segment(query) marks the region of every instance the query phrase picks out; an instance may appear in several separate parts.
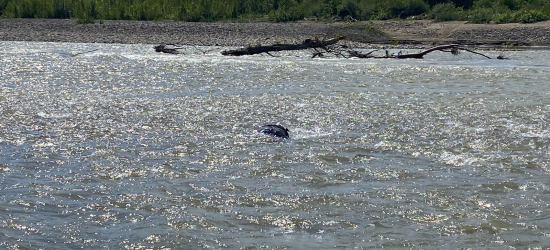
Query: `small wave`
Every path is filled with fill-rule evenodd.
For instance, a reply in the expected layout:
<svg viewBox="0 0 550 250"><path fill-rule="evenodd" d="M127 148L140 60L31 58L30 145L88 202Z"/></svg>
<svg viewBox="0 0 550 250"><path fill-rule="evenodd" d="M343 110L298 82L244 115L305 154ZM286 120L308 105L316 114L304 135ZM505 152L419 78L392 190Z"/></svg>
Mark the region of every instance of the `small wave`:
<svg viewBox="0 0 550 250"><path fill-rule="evenodd" d="M479 162L480 159L479 159L475 157L468 156L465 154L454 154L450 152L444 152L440 155L439 159L445 163L450 165L459 166L472 165Z"/></svg>
<svg viewBox="0 0 550 250"><path fill-rule="evenodd" d="M521 133L520 135L523 137L532 138L539 138L546 139L550 138L550 132L543 131L539 132L530 131L530 132Z"/></svg>
<svg viewBox="0 0 550 250"><path fill-rule="evenodd" d="M295 128L291 130L291 138L298 139L304 139L317 138L326 137L337 133L331 131L327 131L327 129L318 127L311 129Z"/></svg>
<svg viewBox="0 0 550 250"><path fill-rule="evenodd" d="M398 143L387 141L379 141L372 146L377 149L382 149L386 150L387 149L397 148L399 145Z"/></svg>
<svg viewBox="0 0 550 250"><path fill-rule="evenodd" d="M41 111L37 113L38 116L42 118L48 118L59 119L71 117L69 113L62 113L56 114L48 113Z"/></svg>

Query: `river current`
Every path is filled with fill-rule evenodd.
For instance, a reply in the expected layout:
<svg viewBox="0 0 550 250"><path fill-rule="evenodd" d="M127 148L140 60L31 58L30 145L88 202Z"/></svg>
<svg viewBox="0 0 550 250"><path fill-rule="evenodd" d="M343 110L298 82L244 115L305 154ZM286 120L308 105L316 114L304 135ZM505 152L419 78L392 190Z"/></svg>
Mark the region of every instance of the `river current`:
<svg viewBox="0 0 550 250"><path fill-rule="evenodd" d="M90 44L21 42L0 42L0 249L462 249L550 249L550 116L549 51L507 51L508 60L491 60L466 52L456 56L440 52L429 53L424 60L314 58L306 52L224 58L221 47L185 47L183 55L156 54L151 45ZM273 138L255 132L262 124L280 124L290 129L290 139ZM494 58L501 52L485 51Z"/></svg>

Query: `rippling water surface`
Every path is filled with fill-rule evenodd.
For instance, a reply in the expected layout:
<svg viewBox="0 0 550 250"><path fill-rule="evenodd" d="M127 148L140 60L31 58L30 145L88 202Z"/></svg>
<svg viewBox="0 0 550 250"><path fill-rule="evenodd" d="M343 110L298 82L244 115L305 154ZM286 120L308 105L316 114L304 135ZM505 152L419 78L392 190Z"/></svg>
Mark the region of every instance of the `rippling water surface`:
<svg viewBox="0 0 550 250"><path fill-rule="evenodd" d="M505 52L511 60L488 60L472 54L450 55L434 51L423 60L310 59L308 55L284 53L279 56L222 57L217 47L185 48L186 55L155 54L151 45L124 45L0 42L0 248L17 249L344 249L390 248L417 249L521 249L550 247L550 135L548 124L550 117L549 51L527 51ZM275 139L254 132L260 125L273 122L290 128L291 140ZM500 52L484 52L495 57Z"/></svg>

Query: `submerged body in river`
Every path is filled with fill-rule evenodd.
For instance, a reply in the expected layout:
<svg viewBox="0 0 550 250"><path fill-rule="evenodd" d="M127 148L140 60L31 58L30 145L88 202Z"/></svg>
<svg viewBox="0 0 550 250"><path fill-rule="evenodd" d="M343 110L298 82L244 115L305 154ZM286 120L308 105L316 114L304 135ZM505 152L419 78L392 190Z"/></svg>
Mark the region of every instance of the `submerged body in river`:
<svg viewBox="0 0 550 250"><path fill-rule="evenodd" d="M286 139L290 138L289 131L288 129L280 125L264 125L258 129L258 132L262 133L276 137L284 138Z"/></svg>

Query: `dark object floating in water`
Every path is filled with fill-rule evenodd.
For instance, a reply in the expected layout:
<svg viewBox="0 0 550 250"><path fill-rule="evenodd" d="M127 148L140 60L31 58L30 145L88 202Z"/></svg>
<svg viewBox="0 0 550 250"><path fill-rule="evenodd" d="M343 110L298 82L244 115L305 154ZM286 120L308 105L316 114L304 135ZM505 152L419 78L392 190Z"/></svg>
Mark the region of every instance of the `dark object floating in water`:
<svg viewBox="0 0 550 250"><path fill-rule="evenodd" d="M182 54L182 52L177 49L182 49L182 47L178 44L161 44L159 45L154 47L155 51L158 52L166 53L171 54Z"/></svg>
<svg viewBox="0 0 550 250"><path fill-rule="evenodd" d="M264 125L258 129L258 132L273 136L287 139L289 138L289 130L286 128L282 126L278 125Z"/></svg>

